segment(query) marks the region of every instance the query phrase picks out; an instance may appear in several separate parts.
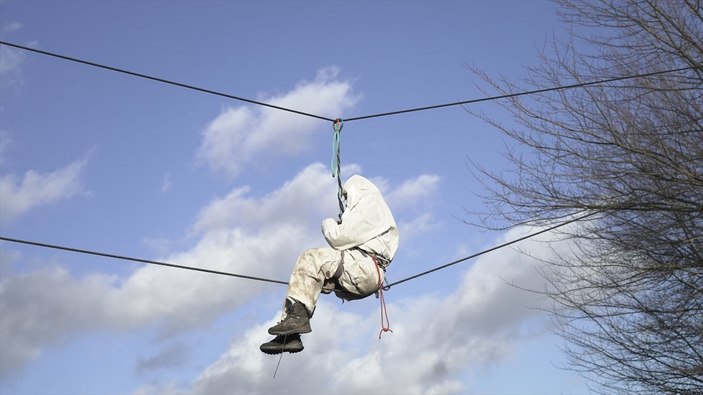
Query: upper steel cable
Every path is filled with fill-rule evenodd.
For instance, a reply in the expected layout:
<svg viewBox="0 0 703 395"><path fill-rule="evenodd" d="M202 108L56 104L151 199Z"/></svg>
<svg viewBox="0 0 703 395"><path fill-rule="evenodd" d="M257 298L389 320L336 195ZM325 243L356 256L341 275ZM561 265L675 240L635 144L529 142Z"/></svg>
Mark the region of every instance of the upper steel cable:
<svg viewBox="0 0 703 395"><path fill-rule="evenodd" d="M516 97L535 94L576 88L602 84L619 81L638 78L648 77L656 75L666 74L701 68L703 65L697 65L686 67L659 71L634 75L617 77L600 80L546 88L500 95L481 98L434 105L394 111L355 117L345 118L346 122L408 113L435 109L476 103Z"/></svg>
<svg viewBox="0 0 703 395"><path fill-rule="evenodd" d="M672 73L702 68L703 65L699 65L626 76L616 77L593 81L513 93L480 98L426 106L367 115L348 118L344 118L345 122L375 118L436 109L447 107L471 104L483 102L549 92L596 85L625 80ZM144 74L92 62L8 42L0 41L0 44L36 53L126 74L155 81L228 98L314 118L331 122L335 122L336 118L331 118L271 104L198 87Z"/></svg>
<svg viewBox="0 0 703 395"><path fill-rule="evenodd" d="M53 57L83 64L133 76L189 89L219 96L270 108L328 121L333 123L334 119L325 117L310 113L271 104L216 91L195 86L144 74L119 68L96 63L59 54L20 45L3 41L0 41L0 44L28 51Z"/></svg>

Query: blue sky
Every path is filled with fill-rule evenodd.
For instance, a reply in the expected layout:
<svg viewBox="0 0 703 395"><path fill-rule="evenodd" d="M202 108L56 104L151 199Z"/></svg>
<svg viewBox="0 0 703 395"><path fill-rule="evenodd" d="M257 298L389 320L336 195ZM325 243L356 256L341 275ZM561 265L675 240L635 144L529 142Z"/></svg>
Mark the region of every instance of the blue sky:
<svg viewBox="0 0 703 395"><path fill-rule="evenodd" d="M540 289L539 262L508 248L394 287L386 295L392 330L379 341L379 304L375 298L342 304L332 296L321 297L303 353L284 356L276 378L272 378L278 359L259 352L258 345L269 339L265 329L279 318L285 286L68 253L2 242L0 246L0 394L412 393L433 394L586 394L584 380L557 367L565 362L540 297L509 286L508 282ZM330 170L332 128L330 123L0 46L0 235L284 280L302 249L324 245L319 222L336 214L336 185ZM481 81L466 68L470 64L494 76L520 80L538 61L537 52L552 35L565 35L552 3L543 1L344 2L334 1L210 1L1 1L0 28L2 40L334 118L344 118L481 97ZM400 229L401 248L387 274L391 282L522 235L529 229L492 232L464 223L478 220L467 212L486 211L482 187L472 176L467 161L498 171L510 169L500 154L513 144L459 106L442 109L345 123L342 135L343 178L359 172L378 183L393 210ZM548 253L545 242L527 241L519 246L539 258ZM493 102L471 107L512 122Z"/></svg>

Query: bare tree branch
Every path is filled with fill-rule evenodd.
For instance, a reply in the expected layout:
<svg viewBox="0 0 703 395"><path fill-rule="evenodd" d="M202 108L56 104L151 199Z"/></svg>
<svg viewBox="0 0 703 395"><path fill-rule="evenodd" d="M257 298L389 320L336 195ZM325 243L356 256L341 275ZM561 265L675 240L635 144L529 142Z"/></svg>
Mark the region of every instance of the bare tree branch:
<svg viewBox="0 0 703 395"><path fill-rule="evenodd" d="M670 68L693 66L692 70L573 90L563 90L532 97L513 97L503 103L519 126L511 127L484 114L474 113L530 151L509 150L504 154L514 166L511 172L497 174L476 166L476 170L487 189L485 197L491 209L484 217L486 227L496 223L539 225L567 216L575 210L601 210L603 215L567 235L575 244L574 249L549 261L543 272L549 286L544 292L555 301L553 316L565 343L570 367L591 379L596 392L703 394L703 14L700 0L558 0L562 19L573 26L573 35L568 41L554 41L551 48L541 54L541 66L529 70L529 78L519 84L496 78L472 67L472 71L500 94L575 83L614 76L640 74Z"/></svg>

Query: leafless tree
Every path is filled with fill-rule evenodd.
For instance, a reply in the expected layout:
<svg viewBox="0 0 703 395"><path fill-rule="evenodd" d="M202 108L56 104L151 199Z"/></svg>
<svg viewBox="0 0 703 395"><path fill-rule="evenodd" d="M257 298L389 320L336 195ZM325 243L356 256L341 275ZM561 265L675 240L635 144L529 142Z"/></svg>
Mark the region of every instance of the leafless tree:
<svg viewBox="0 0 703 395"><path fill-rule="evenodd" d="M539 66L530 70L529 78L517 83L495 78L474 69L493 88L504 94L624 76L642 75L669 70L678 71L521 97L504 102L504 107L512 113L517 126L508 126L494 118L477 114L519 143L517 150L505 153L515 167L512 173L497 174L481 169L481 177L489 187L487 196L492 208L487 219L508 220L510 224L539 224L556 221L583 210L598 213L569 235L576 249L551 261L545 273L551 285L547 292L557 304L553 311L569 357L569 366L592 379L593 389L599 392L703 394L703 13L700 0L559 0L561 18L572 27L568 40L553 39Z"/></svg>

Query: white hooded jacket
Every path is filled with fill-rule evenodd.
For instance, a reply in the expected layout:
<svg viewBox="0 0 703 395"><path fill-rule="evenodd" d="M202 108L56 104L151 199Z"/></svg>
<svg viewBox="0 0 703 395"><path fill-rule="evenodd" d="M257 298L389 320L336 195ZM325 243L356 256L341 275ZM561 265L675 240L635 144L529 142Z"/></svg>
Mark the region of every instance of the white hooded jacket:
<svg viewBox="0 0 703 395"><path fill-rule="evenodd" d="M347 194L347 207L341 218L341 224L332 218L325 219L322 223L322 232L326 240L331 247L338 250L344 250L357 247L369 253L377 255L385 259L389 262L393 259L399 245L399 235L395 221L387 204L377 187L367 179L358 175L354 175L345 183L344 188Z"/></svg>

